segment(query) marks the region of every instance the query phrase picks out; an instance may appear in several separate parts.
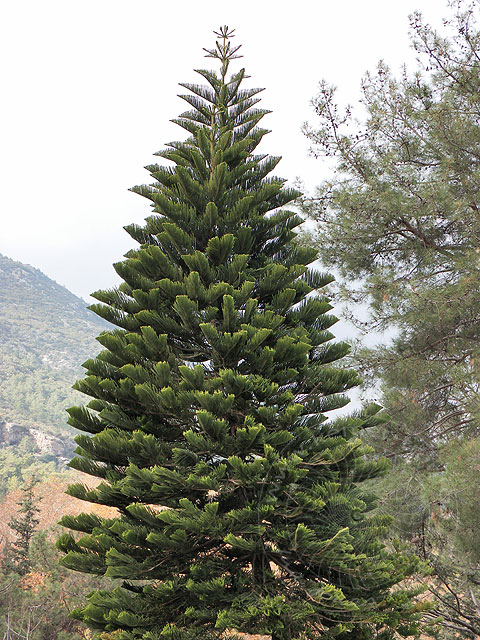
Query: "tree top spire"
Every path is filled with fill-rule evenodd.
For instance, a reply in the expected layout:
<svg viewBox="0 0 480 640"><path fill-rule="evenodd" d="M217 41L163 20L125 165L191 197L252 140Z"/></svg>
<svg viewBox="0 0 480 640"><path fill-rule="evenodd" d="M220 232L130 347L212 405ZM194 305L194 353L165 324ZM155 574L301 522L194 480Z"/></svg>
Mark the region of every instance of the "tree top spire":
<svg viewBox="0 0 480 640"><path fill-rule="evenodd" d="M243 56L237 54L242 45L232 46L231 39L236 36L234 35L235 29L229 29L228 25L224 25L219 28L219 31L212 31L218 38L215 43L215 48L211 49L203 49L206 53L205 57L209 57L219 59L222 64L222 69L227 68L229 61Z"/></svg>

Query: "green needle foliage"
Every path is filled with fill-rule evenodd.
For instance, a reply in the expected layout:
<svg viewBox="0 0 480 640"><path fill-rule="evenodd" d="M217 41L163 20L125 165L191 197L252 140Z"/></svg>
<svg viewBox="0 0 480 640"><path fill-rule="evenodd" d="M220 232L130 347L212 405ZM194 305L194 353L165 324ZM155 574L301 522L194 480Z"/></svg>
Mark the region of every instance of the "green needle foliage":
<svg viewBox="0 0 480 640"><path fill-rule="evenodd" d="M63 518L62 524L83 536L63 535L58 544L66 553L62 563L71 569L123 580L122 587L90 594L88 604L75 612L76 617L117 640L206 640L221 637L226 629L268 634L275 640L299 638L390 638L416 634L420 607L412 602L413 593L397 584L416 569L416 561L378 542L389 519L367 516L375 499L360 488L359 482L384 472L385 464L365 459L370 450L356 436L358 430L382 422L375 405L358 416L327 421L322 413L343 407L349 400L343 393L359 383L357 374L336 364L349 348L344 343L332 343L330 305L321 291L333 278L306 267L316 258L316 251L293 243L300 217L282 208L300 195L277 177L268 177L280 159L255 152L267 131L257 125L267 111L257 108L259 89L242 89L244 69L227 78L230 61L238 56L227 27L223 27L215 48L206 52L221 63L220 73L198 70L208 85L183 84L190 93L181 97L192 107L175 121L191 135L156 154L169 162L169 166L148 166L155 183L133 189L153 203L153 213L144 227L132 225L126 229L140 245L115 267L124 280L118 289L96 292L95 312L118 327L98 336L105 350L84 365L88 373L75 387L93 398L87 407L70 408L70 424L87 433L77 436L78 450L71 466L102 480L95 489L73 485L68 493L88 502L117 507L118 517L107 519L87 514Z"/></svg>
<svg viewBox="0 0 480 640"><path fill-rule="evenodd" d="M36 529L39 523L38 514L40 510L37 505L41 499L34 495L34 488L38 482L37 477L32 477L30 481L26 483L22 490L23 494L22 499L16 504L20 507L18 517L12 517L7 525L16 533L17 538L11 545L9 562L13 570L20 576L24 576L31 570L30 545Z"/></svg>
<svg viewBox="0 0 480 640"><path fill-rule="evenodd" d="M323 263L339 272L346 302L368 304L369 314L359 326L369 337L376 328L387 332L382 342L357 349L355 361L392 420L380 429L369 432L367 440L379 455L387 455L396 465L394 474L384 482L385 506L394 515L397 534L414 542L421 557L428 559L436 571L429 585L444 621L443 638L480 637L480 564L467 540L478 549L478 529L475 491L478 486L478 447L480 443L480 116L480 1L456 0L440 32L424 21L418 12L411 16L411 41L419 57L414 71L405 70L398 76L381 62L376 73L367 74L362 83L362 100L365 111L361 122L337 105L333 88L323 84L315 103L320 128L308 132L317 153L336 157L336 170L307 203L305 212L318 222L318 236L307 239L318 248ZM455 468L453 451L461 459L462 474Z"/></svg>

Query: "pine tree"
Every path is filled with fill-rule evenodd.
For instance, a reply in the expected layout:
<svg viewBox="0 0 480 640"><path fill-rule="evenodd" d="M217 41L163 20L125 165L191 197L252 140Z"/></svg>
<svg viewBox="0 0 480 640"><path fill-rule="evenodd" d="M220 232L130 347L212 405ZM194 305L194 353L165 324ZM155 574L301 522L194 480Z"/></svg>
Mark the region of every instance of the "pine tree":
<svg viewBox="0 0 480 640"><path fill-rule="evenodd" d="M16 538L9 548L8 559L8 563L13 571L22 576L27 574L31 569L30 548L30 544L39 523L38 515L39 511L38 504L41 498L34 495L34 488L38 482L38 478L32 477L25 485L22 490L23 495L21 500L16 504L19 506L18 517L12 517L7 525L16 533Z"/></svg>
<svg viewBox="0 0 480 640"><path fill-rule="evenodd" d="M148 166L155 183L132 189L152 202L154 212L143 227L132 225L126 230L141 245L114 267L124 282L116 289L96 292L95 312L118 327L98 336L105 350L84 365L88 373L75 387L93 398L87 407L70 408L70 424L86 433L75 438L79 449L70 466L102 480L94 489L79 484L71 486L68 493L86 501L118 508L118 517L109 519L87 514L64 517L61 524L85 535L79 539L67 533L59 541L67 568L124 580L121 587L90 594L88 604L74 614L93 628L112 633L117 640L184 640L220 638L225 629L270 634L273 640L300 638L389 638L416 633L418 613L409 590L389 589L415 570L415 562L395 550L388 552L378 538L386 529L386 519L366 516L374 505L374 499L358 483L384 472L384 462L365 459L369 451L356 436L358 430L381 422L377 407L370 407L358 416L327 421L323 413L342 407L349 401L344 392L359 383L357 374L336 364L349 348L344 343L332 343L330 301L320 292L333 278L308 267L317 252L294 244L295 231L302 219L283 207L300 195L271 174L280 158L254 153L267 131L257 126L267 111L257 108L259 89L242 89L244 69L226 78L231 61L240 56L227 27L221 28L215 47L206 54L220 62L220 74L199 69L208 85L182 84L190 93L180 96L192 107L175 121L191 135L184 142L173 142L157 154L171 164Z"/></svg>
<svg viewBox="0 0 480 640"><path fill-rule="evenodd" d="M443 621L442 639L480 636L480 564L476 557L476 524L473 494L478 484L477 448L480 444L480 284L479 273L480 204L480 2L456 0L440 31L426 23L419 12L410 16L410 40L419 58L415 70L396 74L382 63L362 80L363 113L359 122L354 113L342 112L332 88L323 83L315 104L320 126L309 132L316 154L336 157L336 169L307 204L306 213L319 223L314 241L323 263L335 269L342 280L339 289L352 310L359 302L367 312L356 326L368 336L372 331L386 332L378 345L365 343L355 351L355 365L366 373L364 380L392 418L383 428L368 432L367 442L394 463L394 473L376 490L383 494L383 508L394 514L397 535L414 541L422 558L427 557L435 570L428 585ZM461 492L450 471L460 451L462 463L461 485L470 489ZM436 517L439 507L449 517ZM470 483L462 474L470 471Z"/></svg>

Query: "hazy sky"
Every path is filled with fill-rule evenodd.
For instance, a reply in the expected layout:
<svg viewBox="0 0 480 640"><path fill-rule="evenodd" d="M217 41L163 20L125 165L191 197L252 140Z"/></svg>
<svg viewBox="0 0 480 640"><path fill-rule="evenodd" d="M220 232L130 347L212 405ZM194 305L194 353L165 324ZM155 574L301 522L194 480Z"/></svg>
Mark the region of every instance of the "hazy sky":
<svg viewBox="0 0 480 640"><path fill-rule="evenodd" d="M215 61L203 58L202 48L214 45L212 30L223 24L236 28L236 45L241 43L244 56L237 64L246 67L252 85L266 87L261 106L274 111L262 121L271 131L262 150L284 156L276 173L291 180L299 175L310 189L327 173L321 161L308 158L308 141L300 134L301 123L313 117L309 104L322 77L339 86L343 98L353 103L358 100L360 77L382 57L394 70L415 60L408 41L408 14L418 8L431 23L440 24L441 17L448 13L445 0L405 0L396 3L383 0L288 1L274 0L213 1L117 0L9 0L0 11L0 54L3 62L0 131L1 150L0 229L0 253L32 265L85 299L93 290L110 286L117 280L111 264L134 244L122 227L132 222L140 223L151 212L147 201L127 190L130 186L150 181L143 166L156 160L151 155L167 142L185 137L182 129L168 122L188 107L177 97L178 83L201 81L192 68L211 68Z"/></svg>

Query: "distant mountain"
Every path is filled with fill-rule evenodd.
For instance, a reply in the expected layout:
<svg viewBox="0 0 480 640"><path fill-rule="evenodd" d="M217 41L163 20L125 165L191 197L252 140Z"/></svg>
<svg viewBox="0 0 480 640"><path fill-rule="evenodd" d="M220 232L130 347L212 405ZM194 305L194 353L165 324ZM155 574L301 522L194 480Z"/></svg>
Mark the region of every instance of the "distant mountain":
<svg viewBox="0 0 480 640"><path fill-rule="evenodd" d="M71 389L71 385L82 375L81 363L97 354L101 347L94 339L108 324L88 310L86 302L49 278L39 270L31 266L14 261L0 254L0 446L18 444L18 440L29 437L33 446L43 452L39 443L48 441L41 434L49 435L52 448L58 456L58 445L51 437L65 439L66 434L72 433L66 423L67 416L65 408L82 400L81 396ZM71 450L71 445L64 445Z"/></svg>

